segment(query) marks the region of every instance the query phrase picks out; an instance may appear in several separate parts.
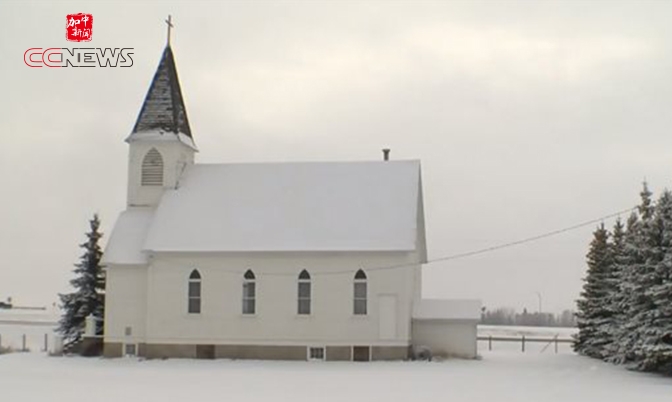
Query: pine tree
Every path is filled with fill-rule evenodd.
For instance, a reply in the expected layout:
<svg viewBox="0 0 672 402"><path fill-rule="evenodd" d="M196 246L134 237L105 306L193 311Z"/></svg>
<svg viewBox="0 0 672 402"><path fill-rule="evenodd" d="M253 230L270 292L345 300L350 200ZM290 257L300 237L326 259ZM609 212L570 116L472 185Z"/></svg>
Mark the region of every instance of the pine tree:
<svg viewBox="0 0 672 402"><path fill-rule="evenodd" d="M84 331L85 318L91 314L102 320L104 309L104 295L105 283L104 276L100 262L103 253L98 243L102 236L99 230L100 223L97 213L90 221L90 232L86 233L87 241L79 246L85 250L73 271L77 277L69 282L76 290L72 293L59 295L62 308L64 312L59 322L58 332L63 336L65 340L73 342L81 339ZM102 324L99 328L99 333L102 333Z"/></svg>
<svg viewBox="0 0 672 402"><path fill-rule="evenodd" d="M605 348L610 343L611 335L606 329L609 321L612 317L608 302L610 294L608 289L613 263L612 247L609 243L609 233L601 224L594 234L587 256L588 272L584 280L583 290L577 303L577 322L579 331L575 339L574 350L581 354L596 358L604 358L606 354Z"/></svg>

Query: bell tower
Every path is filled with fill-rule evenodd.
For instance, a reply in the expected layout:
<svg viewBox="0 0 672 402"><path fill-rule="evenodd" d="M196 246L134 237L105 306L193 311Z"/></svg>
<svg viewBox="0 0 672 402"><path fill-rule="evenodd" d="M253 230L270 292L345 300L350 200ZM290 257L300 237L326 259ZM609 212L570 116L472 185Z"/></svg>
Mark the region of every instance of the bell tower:
<svg viewBox="0 0 672 402"><path fill-rule="evenodd" d="M198 151L194 143L180 86L172 50L169 42L164 51L132 132L126 141L129 145L128 172L127 206L139 206L154 207L158 204L165 189L176 188L182 175L187 167L194 163L194 155Z"/></svg>

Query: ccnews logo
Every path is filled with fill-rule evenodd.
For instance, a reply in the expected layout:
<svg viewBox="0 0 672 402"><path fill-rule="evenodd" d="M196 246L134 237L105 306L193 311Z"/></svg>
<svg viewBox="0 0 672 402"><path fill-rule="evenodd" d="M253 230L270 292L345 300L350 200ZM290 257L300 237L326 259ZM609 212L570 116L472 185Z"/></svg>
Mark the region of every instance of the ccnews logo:
<svg viewBox="0 0 672 402"><path fill-rule="evenodd" d="M48 67L52 68L73 67L131 67L133 63L133 48L95 48L91 47L81 48L58 48L54 47L48 48L36 47L27 49L24 53L24 63L28 66L34 68ZM66 15L66 40L77 42L88 42L92 40L93 28L93 14L78 13Z"/></svg>
<svg viewBox="0 0 672 402"><path fill-rule="evenodd" d="M132 54L133 48L31 48L24 53L24 63L30 67L49 67L53 68L68 67L131 67L133 64Z"/></svg>

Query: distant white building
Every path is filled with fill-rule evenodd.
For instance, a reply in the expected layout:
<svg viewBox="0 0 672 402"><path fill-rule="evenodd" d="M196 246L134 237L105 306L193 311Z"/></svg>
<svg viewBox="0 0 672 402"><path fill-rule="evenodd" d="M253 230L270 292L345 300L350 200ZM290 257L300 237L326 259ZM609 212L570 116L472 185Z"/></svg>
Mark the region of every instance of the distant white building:
<svg viewBox="0 0 672 402"><path fill-rule="evenodd" d="M126 140L129 145L127 209L119 215L103 256L107 274L104 346L105 356L138 355L148 357L361 360L406 359L412 345L429 347L434 354L476 357L476 324L481 309L478 301L457 302L421 300L421 264L427 260L420 161L396 161L312 163L195 164L196 148L188 120L170 45L165 50L131 135Z"/></svg>

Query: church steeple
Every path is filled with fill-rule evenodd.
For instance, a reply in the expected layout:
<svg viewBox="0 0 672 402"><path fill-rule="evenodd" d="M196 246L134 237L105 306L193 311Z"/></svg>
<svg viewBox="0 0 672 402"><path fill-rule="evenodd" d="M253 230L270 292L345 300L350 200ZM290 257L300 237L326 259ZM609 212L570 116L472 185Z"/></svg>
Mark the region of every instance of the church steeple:
<svg viewBox="0 0 672 402"><path fill-rule="evenodd" d="M132 132L133 137L140 137L145 132L174 133L179 138L179 133L188 137L194 144L183 99L172 49L168 43L165 49Z"/></svg>
<svg viewBox="0 0 672 402"><path fill-rule="evenodd" d="M127 206L150 207L157 206L165 190L177 188L181 178L189 166L194 164L195 155L198 151L193 141L171 47L169 42L165 49L131 134L126 140L129 146Z"/></svg>

